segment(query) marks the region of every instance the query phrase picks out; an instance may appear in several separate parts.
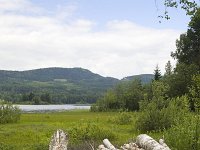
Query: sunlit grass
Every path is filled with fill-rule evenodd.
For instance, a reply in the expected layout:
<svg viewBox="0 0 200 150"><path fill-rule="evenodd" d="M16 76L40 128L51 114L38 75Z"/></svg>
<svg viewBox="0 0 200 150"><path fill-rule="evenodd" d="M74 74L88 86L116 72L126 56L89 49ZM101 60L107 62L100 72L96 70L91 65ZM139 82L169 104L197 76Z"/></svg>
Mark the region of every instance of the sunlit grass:
<svg viewBox="0 0 200 150"><path fill-rule="evenodd" d="M119 125L113 122L112 118L116 117L120 114L117 112L90 112L86 110L78 110L74 111L61 112L43 113L32 113L22 114L20 122L13 124L0 125L0 149L10 149L21 150L25 149L29 150L36 149L40 150L44 149L48 149L48 145L52 135L57 129L63 129L66 133L75 126L78 125L82 126L85 123L96 123L94 124L103 129L108 130L115 134L116 138L112 142L118 145L126 142L131 139L136 137L139 133L135 130L134 126L134 122L136 115L132 113L133 117L133 122L127 125ZM73 138L70 139L72 143L73 142Z"/></svg>

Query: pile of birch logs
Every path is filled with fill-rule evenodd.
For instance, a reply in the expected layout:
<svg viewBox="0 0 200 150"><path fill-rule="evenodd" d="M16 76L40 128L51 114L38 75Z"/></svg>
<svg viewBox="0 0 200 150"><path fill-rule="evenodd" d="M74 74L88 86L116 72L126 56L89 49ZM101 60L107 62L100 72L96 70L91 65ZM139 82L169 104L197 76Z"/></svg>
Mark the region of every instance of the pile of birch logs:
<svg viewBox="0 0 200 150"><path fill-rule="evenodd" d="M160 139L159 142L155 141L154 139L149 136L145 134L142 134L138 136L137 135L136 142L134 143L125 144L118 149L113 146L108 139L104 139L103 142L103 144L98 146L97 150L170 150L170 148L165 144L163 139ZM56 131L52 137L51 141L49 145L49 150L67 150L68 138L67 134L66 134L61 130L60 129ZM95 149L93 148L92 148L93 150Z"/></svg>
<svg viewBox="0 0 200 150"><path fill-rule="evenodd" d="M136 141L135 143L124 144L124 145L120 147L120 149L115 148L110 142L108 139L104 139L103 141L103 145L99 145L99 146L97 150L170 150L170 148L165 144L163 139L161 139L160 138L159 143L149 136L145 134L140 134L142 135L137 136Z"/></svg>

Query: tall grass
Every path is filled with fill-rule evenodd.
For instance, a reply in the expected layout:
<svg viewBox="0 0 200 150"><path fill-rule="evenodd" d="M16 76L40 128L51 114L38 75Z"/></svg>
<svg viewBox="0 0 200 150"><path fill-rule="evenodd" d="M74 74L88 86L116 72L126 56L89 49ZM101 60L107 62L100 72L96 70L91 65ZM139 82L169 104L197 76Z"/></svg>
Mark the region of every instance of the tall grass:
<svg viewBox="0 0 200 150"><path fill-rule="evenodd" d="M60 112L48 113L44 113L42 114L38 113L26 114L22 114L19 123L0 124L0 149L2 150L6 149L13 150L37 150L35 149L42 150L48 149L48 145L53 134L57 129L61 129L68 133L69 139L69 145L70 149L88 148L88 143L101 143L104 138L108 138L116 145L120 146L128 140L134 138L139 134L133 130L134 124L130 123L125 125L121 125L117 123L110 122L111 118L114 118L120 114L117 112L98 112L94 113L92 112L79 110L79 111Z"/></svg>

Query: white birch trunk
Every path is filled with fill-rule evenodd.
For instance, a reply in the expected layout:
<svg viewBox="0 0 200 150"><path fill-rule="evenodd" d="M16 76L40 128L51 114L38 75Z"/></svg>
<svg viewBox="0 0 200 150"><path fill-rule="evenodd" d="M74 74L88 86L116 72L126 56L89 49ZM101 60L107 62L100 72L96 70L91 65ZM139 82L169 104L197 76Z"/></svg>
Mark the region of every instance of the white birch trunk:
<svg viewBox="0 0 200 150"><path fill-rule="evenodd" d="M110 150L116 150L116 148L112 145L108 139L104 139L103 142L103 143L107 149L108 148Z"/></svg>
<svg viewBox="0 0 200 150"><path fill-rule="evenodd" d="M163 141L162 145L160 144L152 138L149 136L145 134L143 134L139 135L136 139L136 144L140 147L146 150L170 150L169 147L163 144L164 143Z"/></svg>
<svg viewBox="0 0 200 150"><path fill-rule="evenodd" d="M68 142L67 136L63 131L59 129L59 130L56 131L52 137L51 141L49 145L49 150L67 150L67 146Z"/></svg>

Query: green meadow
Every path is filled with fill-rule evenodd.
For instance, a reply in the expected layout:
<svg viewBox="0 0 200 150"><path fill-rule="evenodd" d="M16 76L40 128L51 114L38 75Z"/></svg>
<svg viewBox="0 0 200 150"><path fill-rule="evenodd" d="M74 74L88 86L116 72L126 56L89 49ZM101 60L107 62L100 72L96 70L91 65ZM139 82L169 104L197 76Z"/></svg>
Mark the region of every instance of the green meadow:
<svg viewBox="0 0 200 150"><path fill-rule="evenodd" d="M74 111L59 112L41 113L25 113L21 115L20 122L16 123L0 125L0 149L5 150L42 150L48 149L48 145L53 134L57 129L61 129L68 133L69 139L69 146L71 149L75 149L80 146L87 147L88 143L92 144L96 146L101 143L104 138L108 138L112 143L118 146L135 138L139 134L134 127L134 123L137 117L137 113L130 113L108 112L90 112L87 110L76 110Z"/></svg>

